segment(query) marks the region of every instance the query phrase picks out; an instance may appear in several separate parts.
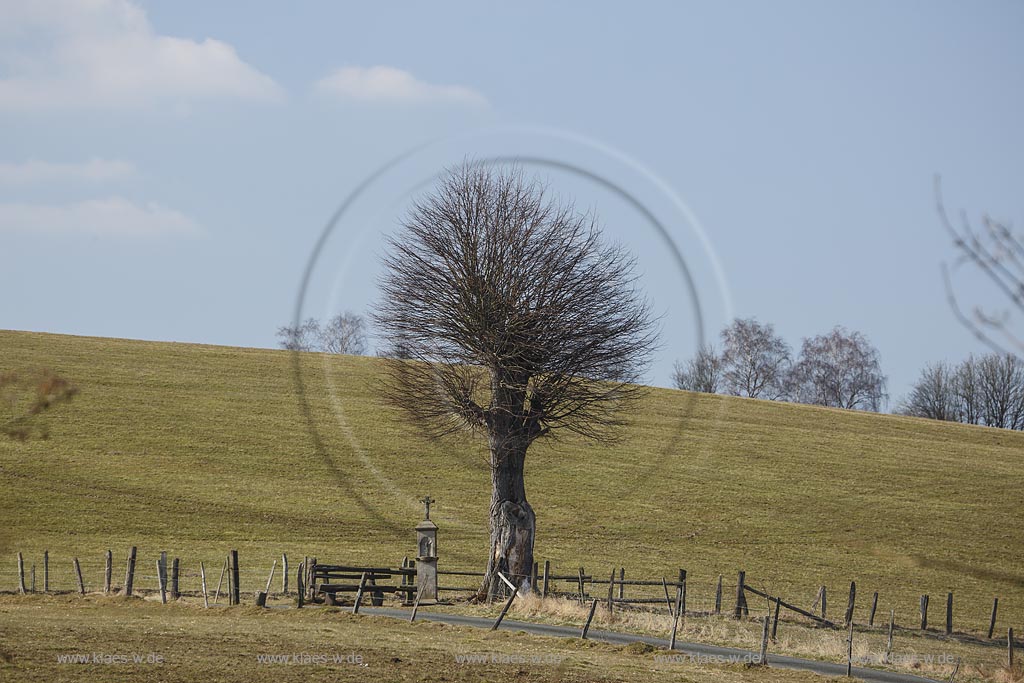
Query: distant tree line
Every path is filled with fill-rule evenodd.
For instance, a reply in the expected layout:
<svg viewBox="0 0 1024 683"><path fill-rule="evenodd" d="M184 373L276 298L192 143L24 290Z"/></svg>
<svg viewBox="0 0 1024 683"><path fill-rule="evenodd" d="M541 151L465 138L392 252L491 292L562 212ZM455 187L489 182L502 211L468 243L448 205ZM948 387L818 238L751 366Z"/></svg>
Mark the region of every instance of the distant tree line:
<svg viewBox="0 0 1024 683"><path fill-rule="evenodd" d="M720 334L721 352L710 345L700 347L695 356L684 364L676 363L672 381L677 388L707 393L718 393L764 399L789 401L841 408L880 411L887 398L886 387L887 379L881 370L879 353L863 334L837 327L825 334L804 339L799 354L795 356L787 343L776 334L772 325L750 318L733 320Z"/></svg>
<svg viewBox="0 0 1024 683"><path fill-rule="evenodd" d="M971 356L956 366L941 362L927 365L896 412L906 415L1024 431L1024 361L1011 354L991 353L977 357Z"/></svg>
<svg viewBox="0 0 1024 683"><path fill-rule="evenodd" d="M277 335L281 347L288 350L301 351L313 351L336 354L365 355L368 347L366 325L363 316L349 312L345 312L334 316L324 323L312 317L297 325L279 327Z"/></svg>

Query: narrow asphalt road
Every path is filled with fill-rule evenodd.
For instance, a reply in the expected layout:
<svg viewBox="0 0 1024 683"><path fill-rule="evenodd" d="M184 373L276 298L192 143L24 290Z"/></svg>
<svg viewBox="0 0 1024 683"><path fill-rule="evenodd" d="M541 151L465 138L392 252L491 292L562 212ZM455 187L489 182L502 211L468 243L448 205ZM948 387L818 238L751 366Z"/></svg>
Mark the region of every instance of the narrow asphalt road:
<svg viewBox="0 0 1024 683"><path fill-rule="evenodd" d="M699 662L701 658L730 661L751 661L757 657L757 653L740 649L676 641L675 653L692 657ZM768 666L811 671L819 674L831 676L846 676L846 665L840 664L775 655L768 653ZM580 629L574 627L524 622L505 619L500 626L501 630L524 631L531 634L555 637L579 637ZM855 677L870 683L938 683L932 679L905 674L853 666L852 672ZM588 639L622 645L637 642L643 642L667 650L670 641L661 638L590 629ZM419 610L417 619L462 626L489 628L493 625L493 619L441 613ZM374 607L363 607L359 610L363 613L409 620L409 611L392 608Z"/></svg>

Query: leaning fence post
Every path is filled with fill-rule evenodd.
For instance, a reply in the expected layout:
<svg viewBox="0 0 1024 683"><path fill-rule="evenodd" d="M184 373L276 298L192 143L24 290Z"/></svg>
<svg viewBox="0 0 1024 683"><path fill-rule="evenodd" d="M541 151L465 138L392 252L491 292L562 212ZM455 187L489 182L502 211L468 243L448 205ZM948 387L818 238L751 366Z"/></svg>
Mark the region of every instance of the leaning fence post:
<svg viewBox="0 0 1024 683"><path fill-rule="evenodd" d="M869 617L869 626L873 626L873 622L875 617L877 606L879 593L876 590L873 594L872 604Z"/></svg>
<svg viewBox="0 0 1024 683"><path fill-rule="evenodd" d="M108 594L111 592L112 570L112 551L108 549L105 555L104 580L104 585L103 590L104 594Z"/></svg>
<svg viewBox="0 0 1024 683"><path fill-rule="evenodd" d="M928 610L929 596L926 594L921 596L920 601L921 630L927 630L927 614Z"/></svg>
<svg viewBox="0 0 1024 683"><path fill-rule="evenodd" d="M847 658L847 666L846 677L852 677L852 663L853 641L853 635L854 631L852 618L849 623L849 633L847 643L848 647Z"/></svg>
<svg viewBox="0 0 1024 683"><path fill-rule="evenodd" d="M228 560L225 558L219 578L216 590L215 592L214 605L216 605L219 599L219 595L222 585L225 574L227 570L228 564Z"/></svg>
<svg viewBox="0 0 1024 683"><path fill-rule="evenodd" d="M503 607L497 619L491 628L492 631L497 630L518 593L519 587L518 585L513 585L501 572L497 572L500 579L508 586L513 589L511 594L508 600ZM580 577L583 578L583 570L581 567L580 572Z"/></svg>
<svg viewBox="0 0 1024 683"><path fill-rule="evenodd" d="M273 562L271 571L268 578L265 591L269 596L272 582L276 570L277 562L276 558Z"/></svg>
<svg viewBox="0 0 1024 683"><path fill-rule="evenodd" d="M589 613L584 626L581 633L581 639L586 639L588 634L591 623L594 616L598 600L594 599L591 603Z"/></svg>
<svg viewBox="0 0 1024 683"><path fill-rule="evenodd" d="M673 610L673 624L669 649L674 651L675 647L679 618L681 610L682 596L683 589L681 584L677 586L677 593L674 612Z"/></svg>
<svg viewBox="0 0 1024 683"><path fill-rule="evenodd" d="M208 598L207 585L205 573L204 563L200 560L200 565L201 583L204 601L204 607L208 609L209 607L209 602Z"/></svg>
<svg viewBox="0 0 1024 683"><path fill-rule="evenodd" d="M673 604L668 591L666 579L662 576L662 584L663 586L665 599L669 610L670 616L673 616L674 614Z"/></svg>
<svg viewBox="0 0 1024 683"><path fill-rule="evenodd" d="M84 584L79 561L76 556L73 560L74 569L76 574L76 578L78 591L80 595L85 595L85 591Z"/></svg>
<svg viewBox="0 0 1024 683"><path fill-rule="evenodd" d="M744 593L745 571L740 570L738 573L736 599L736 603L734 613L734 619L740 619L743 613Z"/></svg>
<svg viewBox="0 0 1024 683"><path fill-rule="evenodd" d="M367 573L363 571L356 595L352 612L354 614L358 614L359 609L363 594L367 579Z"/></svg>
<svg viewBox="0 0 1024 683"><path fill-rule="evenodd" d="M847 608L845 615L845 624L852 624L856 592L856 583L851 581Z"/></svg>
<svg viewBox="0 0 1024 683"><path fill-rule="evenodd" d="M826 619L827 603L827 591L826 586L822 585L819 591L821 614L822 619Z"/></svg>
<svg viewBox="0 0 1024 683"><path fill-rule="evenodd" d="M129 552L126 565L126 574L124 588L124 592L126 596L132 596L133 592L133 585L137 550L135 546L132 546Z"/></svg>
<svg viewBox="0 0 1024 683"><path fill-rule="evenodd" d="M992 610L990 624L988 631L988 638L992 639L996 622L998 605L998 597L994 597Z"/></svg>
<svg viewBox="0 0 1024 683"><path fill-rule="evenodd" d="M20 594L25 594L26 592L24 566L24 561L21 551L17 555L18 581L18 589Z"/></svg>

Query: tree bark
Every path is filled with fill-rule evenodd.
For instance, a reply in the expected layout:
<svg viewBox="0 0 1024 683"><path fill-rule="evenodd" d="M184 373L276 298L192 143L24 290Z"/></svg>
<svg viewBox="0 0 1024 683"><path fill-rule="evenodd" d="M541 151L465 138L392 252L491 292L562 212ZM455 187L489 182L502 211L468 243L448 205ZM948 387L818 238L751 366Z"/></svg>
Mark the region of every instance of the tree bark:
<svg viewBox="0 0 1024 683"><path fill-rule="evenodd" d="M534 512L526 498L524 476L524 464L528 440L523 438L491 436L491 451L492 495L490 509L490 553L484 579L478 598L488 600L504 597L510 591L496 572L501 572L516 585L521 593L532 590L531 575L534 559L533 555L536 521Z"/></svg>

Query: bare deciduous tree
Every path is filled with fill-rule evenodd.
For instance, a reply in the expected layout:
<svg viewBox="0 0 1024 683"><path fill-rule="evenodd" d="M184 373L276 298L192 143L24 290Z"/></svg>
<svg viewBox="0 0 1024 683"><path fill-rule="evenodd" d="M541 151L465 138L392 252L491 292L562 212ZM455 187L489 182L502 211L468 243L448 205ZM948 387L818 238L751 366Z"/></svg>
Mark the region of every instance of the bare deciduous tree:
<svg viewBox="0 0 1024 683"><path fill-rule="evenodd" d="M956 386L956 370L941 362L926 365L907 397L898 410L901 414L945 421L959 421L961 413Z"/></svg>
<svg viewBox="0 0 1024 683"><path fill-rule="evenodd" d="M335 354L362 355L366 353L367 345L366 325L363 317L349 312L335 315L324 325L314 318L309 318L297 326L281 326L277 333L282 348L297 351L317 351Z"/></svg>
<svg viewBox="0 0 1024 683"><path fill-rule="evenodd" d="M848 331L841 327L837 327L827 334L804 339L799 360L794 366L790 375L791 396L794 400L805 403L850 409L878 411L887 397L886 388L887 379L881 371L879 354L862 333Z"/></svg>
<svg viewBox="0 0 1024 683"><path fill-rule="evenodd" d="M1011 353L1024 358L1024 238L1009 225L985 215L981 219L981 230L972 225L965 212L961 212L959 228L950 220L942 200L941 188L937 177L936 184L937 208L943 225L952 238L959 255L951 264L943 264L943 274L948 298L957 318L981 340L996 351L1003 354ZM984 297L987 301L967 307L953 282L958 277L969 277L973 274L991 286L991 293Z"/></svg>
<svg viewBox="0 0 1024 683"><path fill-rule="evenodd" d="M278 328L277 336L281 347L287 350L308 352L317 350L318 339L320 328L319 322L314 318L309 318L295 326L282 326Z"/></svg>
<svg viewBox="0 0 1024 683"><path fill-rule="evenodd" d="M636 289L635 258L602 241L595 219L549 197L537 182L525 179L519 170L507 171L469 163L448 173L433 193L418 201L389 245L380 286L382 298L374 317L383 339L408 360L386 355L389 372L385 396L418 426L436 437L467 429L482 433L488 440L491 477L490 550L479 598L505 593L498 571L528 589L532 567L536 519L525 492L524 469L528 447L538 438L569 432L600 440L612 438L628 407L642 389L638 384L657 341L648 305Z"/></svg>
<svg viewBox="0 0 1024 683"><path fill-rule="evenodd" d="M676 388L689 391L705 393L718 393L722 386L722 360L711 345L701 345L694 357L685 364L676 363L672 377L673 383Z"/></svg>
<svg viewBox="0 0 1024 683"><path fill-rule="evenodd" d="M329 353L355 355L364 355L367 349L367 339L365 322L362 316L346 312L332 318L320 329L319 340L320 350Z"/></svg>
<svg viewBox="0 0 1024 683"><path fill-rule="evenodd" d="M979 359L977 377L979 384L978 390L981 400L981 419L987 426L1017 430L1024 429L1024 362L1015 356L1008 354L988 354Z"/></svg>
<svg viewBox="0 0 1024 683"><path fill-rule="evenodd" d="M735 319L721 334L723 349L721 362L724 390L730 394L755 398L778 399L785 395L785 380L790 362L790 348L776 333L772 325L759 323L756 319Z"/></svg>
<svg viewBox="0 0 1024 683"><path fill-rule="evenodd" d="M959 421L968 424L980 424L982 420L982 408L978 364L973 354L957 367L953 377L953 389L956 400Z"/></svg>

